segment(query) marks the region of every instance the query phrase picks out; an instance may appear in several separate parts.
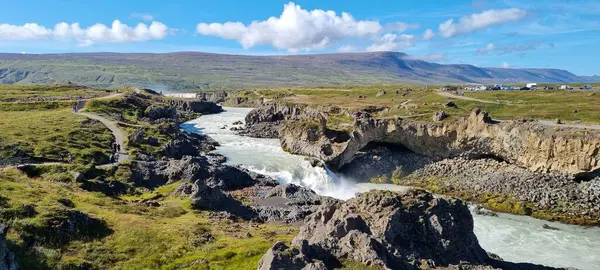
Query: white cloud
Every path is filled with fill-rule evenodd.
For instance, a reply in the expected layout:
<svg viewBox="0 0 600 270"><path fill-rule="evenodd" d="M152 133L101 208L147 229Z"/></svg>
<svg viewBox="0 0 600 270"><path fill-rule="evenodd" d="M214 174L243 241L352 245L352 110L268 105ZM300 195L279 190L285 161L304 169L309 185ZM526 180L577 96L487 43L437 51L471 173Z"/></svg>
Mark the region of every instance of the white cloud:
<svg viewBox="0 0 600 270"><path fill-rule="evenodd" d="M476 50L476 54L479 55L487 55L490 51L494 50L495 46L493 43L490 43L485 46L487 47L481 48Z"/></svg>
<svg viewBox="0 0 600 270"><path fill-rule="evenodd" d="M510 8L512 9L492 10L488 10L481 13L471 14L471 15L462 17L458 23L454 23L454 19L450 19L439 25L439 31L441 36L446 37L450 37L471 32L480 29L486 28L493 25L503 24L509 22L519 21L527 16L528 12L524 10L516 8Z"/></svg>
<svg viewBox="0 0 600 270"><path fill-rule="evenodd" d="M413 35L401 34L402 35L392 34L388 33L379 38L375 43L367 47L365 51L391 51L408 48L414 46L417 38Z"/></svg>
<svg viewBox="0 0 600 270"><path fill-rule="evenodd" d="M349 45L343 45L336 50L341 53L356 52L358 50L355 46Z"/></svg>
<svg viewBox="0 0 600 270"><path fill-rule="evenodd" d="M393 23L389 23L385 24L384 28L389 31L403 32L410 29L417 29L421 26L418 24L413 24L402 22L391 22Z"/></svg>
<svg viewBox="0 0 600 270"><path fill-rule="evenodd" d="M80 46L87 46L99 43L115 43L134 42L163 39L166 37L170 30L167 26L159 22L153 22L149 25L140 23L133 27L123 24L119 20L115 20L109 28L103 24L96 24L86 28L81 28L78 23L69 24L64 22L59 23L52 29L47 28L34 23L25 24L21 26L5 24L0 24L0 40L39 40L43 39L56 40L77 40Z"/></svg>
<svg viewBox="0 0 600 270"><path fill-rule="evenodd" d="M130 17L135 18L141 19L145 21L150 21L154 20L154 16L152 14L144 13L133 12Z"/></svg>
<svg viewBox="0 0 600 270"><path fill-rule="evenodd" d="M509 68L510 66L511 65L506 62L503 62L501 65L502 68Z"/></svg>
<svg viewBox="0 0 600 270"><path fill-rule="evenodd" d="M344 39L354 37L369 37L377 34L384 29L378 21L358 20L354 19L351 14L343 12L339 15L330 10L326 11L317 9L309 11L302 8L292 2L285 4L282 14L278 17L271 17L263 21L254 21L247 25L240 22L212 23L198 23L196 30L198 34L215 36L239 41L245 49L258 45L269 45L279 49L285 49L292 52L301 50L308 51L315 49L324 49Z"/></svg>
<svg viewBox="0 0 600 270"><path fill-rule="evenodd" d="M443 61L447 60L447 55L444 53L428 53L430 54L420 55L408 55L404 57L403 58L403 59L410 60L420 60L434 62Z"/></svg>
<svg viewBox="0 0 600 270"><path fill-rule="evenodd" d="M52 37L52 30L34 23L27 23L21 26L6 24L0 24L0 40L27 40L46 39Z"/></svg>
<svg viewBox="0 0 600 270"><path fill-rule="evenodd" d="M432 39L435 35L433 31L434 30L429 29L425 30L425 31L423 35L423 39L425 40L429 40Z"/></svg>

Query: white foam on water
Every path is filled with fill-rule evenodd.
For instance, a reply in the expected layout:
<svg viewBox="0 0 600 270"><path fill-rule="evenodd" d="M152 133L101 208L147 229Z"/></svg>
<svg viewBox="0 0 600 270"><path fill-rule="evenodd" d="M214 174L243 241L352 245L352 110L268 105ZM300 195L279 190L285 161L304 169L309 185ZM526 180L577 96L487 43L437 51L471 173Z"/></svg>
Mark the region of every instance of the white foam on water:
<svg viewBox="0 0 600 270"><path fill-rule="evenodd" d="M196 93L166 93L165 96L167 96L177 98L196 98Z"/></svg>
<svg viewBox="0 0 600 270"><path fill-rule="evenodd" d="M186 123L182 127L187 131L207 134L220 143L217 152L227 157L228 163L240 165L250 170L273 177L283 183L292 183L312 189L319 194L342 199L352 198L355 194L373 189L394 190L404 190L408 187L386 184L357 183L351 179L341 178L325 168L311 167L304 157L292 155L282 150L277 139L261 139L238 136L230 129L235 121L243 121L250 108L225 108L225 112L219 114L207 115ZM475 233L481 245L486 251L494 253L508 261L534 263L558 267L574 267L584 270L600 269L600 228L587 228L544 221L527 217L503 214L498 217L474 216ZM549 230L541 228L546 223L561 230Z"/></svg>

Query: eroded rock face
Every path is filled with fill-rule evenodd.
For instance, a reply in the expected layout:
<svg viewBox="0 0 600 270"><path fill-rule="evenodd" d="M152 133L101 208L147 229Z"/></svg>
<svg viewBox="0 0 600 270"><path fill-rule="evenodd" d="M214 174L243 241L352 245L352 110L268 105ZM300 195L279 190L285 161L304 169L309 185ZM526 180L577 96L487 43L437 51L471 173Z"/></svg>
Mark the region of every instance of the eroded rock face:
<svg viewBox="0 0 600 270"><path fill-rule="evenodd" d="M17 262L15 255L8 249L5 242L7 230L8 229L4 224L0 224L0 269L3 270L17 270L21 269Z"/></svg>
<svg viewBox="0 0 600 270"><path fill-rule="evenodd" d="M600 133L584 130L545 126L531 121L507 121L499 123L492 121L486 113L476 109L472 112L471 117L437 123L421 122L399 119L385 119L359 118L355 120L353 132L348 134L348 140L336 140L326 136L326 130L322 131L319 139L310 141L299 135L309 131L305 126L289 124L282 129L280 139L283 148L293 153L311 156L324 160L333 168L338 169L353 160L355 154L371 142L401 145L416 153L434 158L466 157L473 158L492 156L537 172L547 172L582 173L600 170Z"/></svg>
<svg viewBox="0 0 600 270"><path fill-rule="evenodd" d="M256 199L253 207L257 212L262 220L267 222L276 221L287 223L295 223L302 222L305 217L318 210L321 205L331 204L339 201L333 198L319 195L309 189L291 184L282 184L274 187L266 188L266 195Z"/></svg>
<svg viewBox="0 0 600 270"><path fill-rule="evenodd" d="M315 212L306 218L298 235L292 240L292 245L299 246L300 250L278 243L267 252L259 264L258 269L314 269L306 267L319 267L316 269L334 269L339 268L348 261L383 269L553 269L542 266L524 263L513 263L505 262L495 255L489 254L481 248L473 231L473 219L465 203L456 199L448 199L434 198L431 193L421 190L412 189L402 193L387 191L373 191L361 194L347 201L337 201L324 204Z"/></svg>
<svg viewBox="0 0 600 270"><path fill-rule="evenodd" d="M335 265L338 258L345 258L365 264L394 269L412 269L423 265L436 266L445 266L463 261L479 264L484 264L488 258L487 254L479 245L473 231L473 221L469 210L462 201L454 199L446 200L434 198L430 193L420 190L411 190L404 194L384 191L374 191L362 194L344 203L338 203L324 206L307 218L298 235L293 241L294 245L301 246L303 251L310 256L325 261L327 265Z"/></svg>
<svg viewBox="0 0 600 270"><path fill-rule="evenodd" d="M291 105L280 103L268 103L253 110L246 116L245 121L246 125L244 130L239 134L247 136L262 138L278 138L280 134L280 130L284 121L304 119L307 116L315 116L332 112L333 113L338 113L342 110L337 107L311 107L299 104Z"/></svg>
<svg viewBox="0 0 600 270"><path fill-rule="evenodd" d="M201 101L196 101L176 99L168 100L169 104L174 107L179 111L199 113L205 114L209 114L218 113L223 111L222 107L213 102Z"/></svg>

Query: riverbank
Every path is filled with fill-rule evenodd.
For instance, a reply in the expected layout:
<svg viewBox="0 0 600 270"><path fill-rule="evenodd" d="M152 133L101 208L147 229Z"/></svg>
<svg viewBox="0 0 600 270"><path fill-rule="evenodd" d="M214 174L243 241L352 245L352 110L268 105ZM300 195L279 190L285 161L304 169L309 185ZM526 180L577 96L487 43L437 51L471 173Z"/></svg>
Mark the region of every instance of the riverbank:
<svg viewBox="0 0 600 270"><path fill-rule="evenodd" d="M375 118L368 112L358 112L352 115L355 122L344 130L333 129L328 121L334 116L345 112L334 109L294 104L270 103L251 111L246 118L246 129L239 134L250 135L264 135L273 134L280 139L282 148L291 153L312 157L324 161L331 169L342 172L354 170L354 175L374 172L369 175L363 175L362 181L396 182L435 189L440 192L485 204L496 211L530 215L546 219L581 225L600 225L600 212L596 210L600 197L598 186L600 169L600 135L592 130L544 126L529 120L520 120L496 122L486 113L478 109L473 110L469 117L434 122L397 118ZM387 149L386 155L373 151L379 147ZM435 179L436 185L432 184L429 178Z"/></svg>
<svg viewBox="0 0 600 270"><path fill-rule="evenodd" d="M187 123L183 126L186 130L206 134L218 141L220 146L214 151L228 157L228 164L237 165L268 175L283 183L293 183L310 188L320 194L345 199L349 199L357 193L368 191L372 189L385 189L401 191L406 189L398 185L384 184L358 183L361 179L353 179L348 175L337 175L321 167L314 167L303 157L290 154L283 151L277 139L255 138L238 136L236 131L230 130L235 122L242 121L251 109L237 108L226 108L224 113L205 116ZM565 267L574 266L580 269L593 269L600 261L600 257L595 254L600 253L600 246L594 243L600 240L600 231L596 228L586 228L535 219L525 216L518 216L499 213L499 217L473 215L476 236L484 249L510 261L517 262L527 262ZM544 224L561 229L559 230L550 230L542 228Z"/></svg>

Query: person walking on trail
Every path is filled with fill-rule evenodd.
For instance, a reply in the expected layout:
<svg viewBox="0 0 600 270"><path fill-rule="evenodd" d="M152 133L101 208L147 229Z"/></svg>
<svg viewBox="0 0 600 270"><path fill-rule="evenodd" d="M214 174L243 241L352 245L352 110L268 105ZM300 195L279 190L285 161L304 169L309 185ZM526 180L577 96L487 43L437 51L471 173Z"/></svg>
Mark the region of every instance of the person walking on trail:
<svg viewBox="0 0 600 270"><path fill-rule="evenodd" d="M73 156L70 152L68 155L69 161L69 163L73 163Z"/></svg>
<svg viewBox="0 0 600 270"><path fill-rule="evenodd" d="M117 149L117 153L120 153L121 148L120 144L117 143L116 147Z"/></svg>

